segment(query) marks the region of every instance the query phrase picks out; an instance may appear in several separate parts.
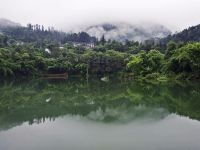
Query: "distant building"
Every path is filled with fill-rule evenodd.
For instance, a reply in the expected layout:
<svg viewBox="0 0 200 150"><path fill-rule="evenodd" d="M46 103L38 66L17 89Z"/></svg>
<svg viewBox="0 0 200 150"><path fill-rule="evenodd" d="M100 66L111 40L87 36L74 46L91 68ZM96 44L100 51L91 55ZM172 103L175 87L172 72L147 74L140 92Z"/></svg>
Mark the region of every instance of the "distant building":
<svg viewBox="0 0 200 150"><path fill-rule="evenodd" d="M20 45L24 45L24 42L18 42L15 44L19 46Z"/></svg>
<svg viewBox="0 0 200 150"><path fill-rule="evenodd" d="M72 43L74 47L79 47L90 48L94 48L96 46L94 45L96 44L92 43L78 42L74 42Z"/></svg>
<svg viewBox="0 0 200 150"><path fill-rule="evenodd" d="M45 52L49 53L50 54L51 53L49 49L47 48L45 48Z"/></svg>

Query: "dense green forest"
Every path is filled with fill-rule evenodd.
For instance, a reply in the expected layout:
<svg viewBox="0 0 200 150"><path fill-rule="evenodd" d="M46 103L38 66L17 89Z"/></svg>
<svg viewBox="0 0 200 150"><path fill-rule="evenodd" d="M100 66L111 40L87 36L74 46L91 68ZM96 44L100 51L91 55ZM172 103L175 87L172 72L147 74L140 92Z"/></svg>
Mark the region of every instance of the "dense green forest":
<svg viewBox="0 0 200 150"><path fill-rule="evenodd" d="M200 79L200 52L199 31L199 26L193 27L176 34L160 40L155 44L152 40L148 40L142 43L134 41L127 41L123 43L116 41L106 40L103 35L101 40L91 36L84 32L78 33L79 34L73 33L69 34L55 30L50 27L47 31L43 26L30 24L26 27L15 27L2 29L0 36L0 76L3 77L28 76L40 76L47 73L64 73L80 75L93 74L102 75L110 73L118 73L128 77L130 75L135 78L140 78L164 80L171 78L180 79Z"/></svg>

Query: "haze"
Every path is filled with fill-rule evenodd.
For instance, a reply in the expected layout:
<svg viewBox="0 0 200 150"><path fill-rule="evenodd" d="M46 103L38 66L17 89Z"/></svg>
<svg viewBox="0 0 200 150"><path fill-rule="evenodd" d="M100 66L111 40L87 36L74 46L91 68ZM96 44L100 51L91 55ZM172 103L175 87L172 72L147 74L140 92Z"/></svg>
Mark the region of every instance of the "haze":
<svg viewBox="0 0 200 150"><path fill-rule="evenodd" d="M58 29L67 30L75 26L80 26L88 24L93 24L105 22L130 22L128 23L145 22L160 23L174 30L181 30L189 26L196 25L200 23L200 0L0 0L1 3L0 8L0 18L6 18L24 25L28 23L38 24L42 24L48 26L54 26Z"/></svg>

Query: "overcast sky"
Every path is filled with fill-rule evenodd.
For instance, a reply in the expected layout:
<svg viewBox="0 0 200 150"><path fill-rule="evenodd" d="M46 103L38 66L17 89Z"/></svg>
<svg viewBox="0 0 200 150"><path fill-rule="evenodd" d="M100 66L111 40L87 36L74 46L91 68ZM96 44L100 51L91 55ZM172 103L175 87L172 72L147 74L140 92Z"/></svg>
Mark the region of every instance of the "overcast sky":
<svg viewBox="0 0 200 150"><path fill-rule="evenodd" d="M200 24L200 0L0 0L0 18L6 18L25 25L30 22L31 23L35 23L54 26L58 29L68 29L74 26L80 25L100 23L103 22L111 22L115 21L135 23L136 22L151 22L160 23L174 30L180 30L186 27L193 25Z"/></svg>

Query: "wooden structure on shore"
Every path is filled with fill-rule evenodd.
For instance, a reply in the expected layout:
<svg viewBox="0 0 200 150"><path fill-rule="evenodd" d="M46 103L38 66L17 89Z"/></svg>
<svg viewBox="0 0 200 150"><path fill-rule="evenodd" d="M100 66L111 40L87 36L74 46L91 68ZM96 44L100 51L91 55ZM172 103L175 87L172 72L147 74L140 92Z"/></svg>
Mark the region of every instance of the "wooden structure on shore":
<svg viewBox="0 0 200 150"><path fill-rule="evenodd" d="M60 74L43 74L42 77L50 79L68 79L68 73L64 73Z"/></svg>

